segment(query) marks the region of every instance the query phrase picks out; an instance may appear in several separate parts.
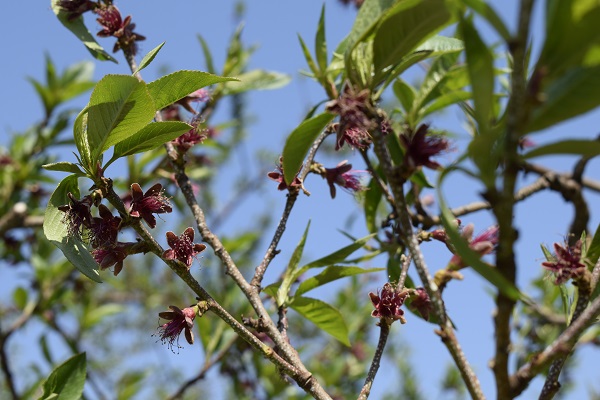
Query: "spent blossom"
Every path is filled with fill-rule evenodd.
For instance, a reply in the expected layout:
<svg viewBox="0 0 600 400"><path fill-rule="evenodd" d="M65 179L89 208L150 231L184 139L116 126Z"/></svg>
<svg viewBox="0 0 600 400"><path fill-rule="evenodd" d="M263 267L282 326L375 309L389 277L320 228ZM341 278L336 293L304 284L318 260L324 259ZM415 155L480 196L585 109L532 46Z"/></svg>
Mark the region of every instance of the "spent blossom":
<svg viewBox="0 0 600 400"><path fill-rule="evenodd" d="M358 91L349 84L346 84L340 97L327 103L326 110L339 115L340 120L336 130L337 131L336 144L335 149L338 150L346 143L351 147L363 150L367 149L373 141L368 131L377 128L378 125L372 120L371 115L370 93L368 89Z"/></svg>
<svg viewBox="0 0 600 400"><path fill-rule="evenodd" d="M492 253L498 244L499 234L499 229L497 225L491 226L475 237L473 239L474 225L472 224L468 224L461 230L461 236L467 240L470 248L481 256ZM467 266L460 256L455 253L449 263L451 265L456 269L460 269Z"/></svg>
<svg viewBox="0 0 600 400"><path fill-rule="evenodd" d="M170 231L166 233L167 242L171 248L167 250L163 253L163 258L170 260L174 260L177 259L186 265L188 269L191 267L194 257L206 249L206 245L202 244L194 243L194 228L188 227L183 233L182 235L178 236Z"/></svg>
<svg viewBox="0 0 600 400"><path fill-rule="evenodd" d="M185 330L185 335L186 341L190 344L194 344L194 337L192 329L197 312L197 307L187 307L183 309L179 309L178 307L172 305L168 308L172 311L163 312L159 313L159 317L170 321L158 327L161 342L168 345L168 346L172 351L174 346L180 347L178 343L181 332Z"/></svg>
<svg viewBox="0 0 600 400"><path fill-rule="evenodd" d="M207 136L204 129L200 128L198 121L192 121L191 125L192 125L191 129L185 133L174 140L173 141L174 145L179 149L180 153L185 153L192 147L196 144L201 143L207 138Z"/></svg>
<svg viewBox="0 0 600 400"><path fill-rule="evenodd" d="M360 181L357 174L365 172L365 171L352 170L352 164L349 164L346 159L333 168L325 168L324 178L325 178L329 186L332 199L336 197L336 189L335 184L345 189L349 192L353 193L365 190L365 188Z"/></svg>
<svg viewBox="0 0 600 400"><path fill-rule="evenodd" d="M98 36L103 37L108 37L112 36L118 39L112 51L116 52L121 48L132 53L134 56L137 52L137 46L136 41L145 40L145 37L132 31L135 29L135 24L131 22L131 16L128 16L123 19L120 12L116 6L111 4L109 5L102 5L95 10L96 14L98 15L97 22L102 26L102 30L97 33Z"/></svg>
<svg viewBox="0 0 600 400"><path fill-rule="evenodd" d="M279 183L278 190L283 190L291 188L301 187L301 183L297 175L295 176L293 181L289 186L285 183L283 168L283 157L280 157L279 161L279 165L277 167L277 171L268 172L267 176L271 179Z"/></svg>
<svg viewBox="0 0 600 400"><path fill-rule="evenodd" d="M90 228L90 243L94 249L95 248L109 246L116 242L121 222L121 218L113 216L111 211L107 207L101 204L98 207L100 217L96 217L92 218L92 222Z"/></svg>
<svg viewBox="0 0 600 400"><path fill-rule="evenodd" d="M382 289L378 290L377 294L370 292L369 296L373 305L375 308L371 314L373 317L378 318L389 325L398 319L402 324L406 323L404 316L404 311L400 308L403 304L409 293L407 290L399 292L395 286L388 282L384 284Z"/></svg>
<svg viewBox="0 0 600 400"><path fill-rule="evenodd" d="M563 246L558 243L554 243L554 260L543 262L542 266L553 273L555 277L555 284L558 285L562 284L571 279L577 280L583 276L587 270L585 265L581 261L581 251L582 243L579 239L573 246L569 246L566 242Z"/></svg>
<svg viewBox="0 0 600 400"><path fill-rule="evenodd" d="M409 176L417 167L424 166L434 170L441 168L440 164L430 159L449 149L450 145L447 139L441 135L429 134L429 125L425 124L421 124L414 133L408 132L400 135L400 139L405 149L404 165Z"/></svg>
<svg viewBox="0 0 600 400"><path fill-rule="evenodd" d="M88 0L59 0L57 4L59 8L67 13L67 19L70 21L76 19L86 12L94 9L97 5L96 3Z"/></svg>
<svg viewBox="0 0 600 400"><path fill-rule="evenodd" d="M154 185L144 193L143 192L139 184L135 183L131 184L132 198L130 208L130 214L131 216L144 219L151 229L156 226L156 220L153 214L170 213L172 210L169 200L163 193L163 186L159 183Z"/></svg>
<svg viewBox="0 0 600 400"><path fill-rule="evenodd" d="M130 249L137 243L125 243L117 242L117 243L92 250L91 254L95 260L103 270L114 266L113 272L114 276L117 276L123 268L123 263L126 257L130 254Z"/></svg>
<svg viewBox="0 0 600 400"><path fill-rule="evenodd" d="M68 235L81 239L84 227L89 228L92 222L92 217L90 209L93 203L91 196L85 196L80 200L76 199L74 195L70 192L66 193L70 200L70 204L59 206L57 209L65 213L61 221L67 225L67 231Z"/></svg>

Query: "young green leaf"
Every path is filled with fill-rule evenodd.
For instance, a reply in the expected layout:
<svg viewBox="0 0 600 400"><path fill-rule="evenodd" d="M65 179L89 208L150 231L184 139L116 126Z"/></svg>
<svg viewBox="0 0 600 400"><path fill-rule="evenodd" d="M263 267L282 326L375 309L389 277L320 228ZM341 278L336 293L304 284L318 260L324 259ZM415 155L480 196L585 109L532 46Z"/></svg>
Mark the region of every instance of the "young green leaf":
<svg viewBox="0 0 600 400"><path fill-rule="evenodd" d="M347 38L342 41L336 50L336 53L341 54L345 53L345 57L348 61L350 54L358 44L367 38L373 31L386 11L397 1L395 0L366 0L362 5L359 10L352 29ZM415 0L410 1L406 2L415 3Z"/></svg>
<svg viewBox="0 0 600 400"><path fill-rule="evenodd" d="M325 4L324 2L322 8L315 39L315 52L320 71L325 71L327 68L327 47L325 33Z"/></svg>
<svg viewBox="0 0 600 400"><path fill-rule="evenodd" d="M306 62L314 76L319 76L319 69L316 64L306 44L300 35L298 33L298 37Z"/></svg>
<svg viewBox="0 0 600 400"><path fill-rule="evenodd" d="M223 77L200 71L184 70L180 70L160 78L147 84L148 90L154 102L155 112L185 97L198 89L218 83L238 80L235 78Z"/></svg>
<svg viewBox="0 0 600 400"><path fill-rule="evenodd" d="M197 38L200 43L204 57L207 71L212 74L216 74L216 70L213 63L213 59L208 45L204 38L199 34L198 33Z"/></svg>
<svg viewBox="0 0 600 400"><path fill-rule="evenodd" d="M348 334L348 328L341 313L334 307L322 301L316 299L304 297L295 297L293 303L289 306L307 319L314 323L318 327L332 336L346 346L350 346Z"/></svg>
<svg viewBox="0 0 600 400"><path fill-rule="evenodd" d="M76 164L69 162L56 162L58 163L53 163L42 165L42 168L53 171L58 171L71 173L75 174L79 176L85 176L85 174Z"/></svg>
<svg viewBox="0 0 600 400"><path fill-rule="evenodd" d="M318 274L317 275L307 279L300 284L294 294L294 297L299 296L313 289L339 279L360 274L376 272L384 270L384 268L363 269L356 266L345 266L333 265L328 267Z"/></svg>
<svg viewBox="0 0 600 400"><path fill-rule="evenodd" d="M429 0L416 3L407 1L399 2L390 9L376 31L373 43L375 75L381 75L385 69L398 63L420 44L451 21L451 14L447 8L444 0ZM413 3L410 7L407 3Z"/></svg>
<svg viewBox="0 0 600 400"><path fill-rule="evenodd" d="M101 61L105 61L108 60L117 63L117 61L104 50L96 41L86 27L82 15L72 20L68 20L68 14L59 6L60 0L51 0L51 8L61 23L75 35L86 47L93 57Z"/></svg>
<svg viewBox="0 0 600 400"><path fill-rule="evenodd" d="M285 143L283 151L283 170L286 184L290 184L300 169L305 158L312 144L328 123L333 119L335 115L327 113L323 113L311 118L303 121L288 137Z"/></svg>
<svg viewBox="0 0 600 400"><path fill-rule="evenodd" d="M282 282L277 291L276 296L276 300L278 307L283 306L286 302L291 286L297 278L299 276L297 267L302 256L308 233L310 226L310 222L309 220L300 241L294 251L284 274Z"/></svg>
<svg viewBox="0 0 600 400"><path fill-rule="evenodd" d="M92 159L92 156L89 139L87 134L88 106L86 106L77 116L73 125L74 137L75 143L79 154L79 158L83 167L87 172L95 170L96 160Z"/></svg>
<svg viewBox="0 0 600 400"><path fill-rule="evenodd" d="M460 23L459 27L465 43L466 60L473 96L475 118L477 121L480 134L484 134L489 133L494 101L494 58L489 48L483 41L470 20L464 19Z"/></svg>
<svg viewBox="0 0 600 400"><path fill-rule="evenodd" d="M79 190L77 180L77 175L69 175L60 182L51 196L44 216L43 231L47 239L61 250L67 259L82 273L89 278L96 282L101 283L98 272L99 266L91 255L89 251L83 243L78 239L67 234L68 225L63 222L64 213L57 208L62 205L69 204L69 199L66 193L71 192L75 197L79 198Z"/></svg>
<svg viewBox="0 0 600 400"><path fill-rule="evenodd" d="M502 38L505 42L509 43L512 39L512 37L508 29L502 20L491 6L486 2L482 0L460 0L467 6L487 20L490 24Z"/></svg>
<svg viewBox="0 0 600 400"><path fill-rule="evenodd" d="M600 257L600 223L595 232L590 245L587 251L586 258L590 267L595 266L598 261ZM600 287L600 283L596 286Z"/></svg>
<svg viewBox="0 0 600 400"><path fill-rule="evenodd" d="M400 102L406 114L410 113L413 107L413 104L417 93L414 87L406 82L399 77L393 84L393 91L396 97Z"/></svg>
<svg viewBox="0 0 600 400"><path fill-rule="evenodd" d="M276 89L285 86L291 81L291 77L289 75L271 71L262 70L258 69L243 73L237 76L238 81L226 82L223 85L222 95L230 95L237 94L253 90L267 90Z"/></svg>
<svg viewBox="0 0 600 400"><path fill-rule="evenodd" d="M523 158L528 159L545 155L568 154L580 155L586 157L594 157L600 155L600 142L593 140L563 140L565 141L556 142L543 146L537 147L523 155Z"/></svg>
<svg viewBox="0 0 600 400"><path fill-rule="evenodd" d="M157 46L144 56L136 70L134 71L133 75L135 75L148 66L154 59L163 46L164 46L165 42L163 42Z"/></svg>
<svg viewBox="0 0 600 400"><path fill-rule="evenodd" d="M106 75L97 84L91 96L88 106L87 135L93 158L98 160L102 153L115 144L123 140L149 123L154 117L155 111L153 102L144 83L132 76L126 75Z"/></svg>
<svg viewBox="0 0 600 400"><path fill-rule="evenodd" d="M193 127L185 123L177 121L163 121L151 123L145 126L139 131L120 142L115 145L114 154L111 160L107 165L111 163L118 158L143 152L151 150L182 135Z"/></svg>
<svg viewBox="0 0 600 400"><path fill-rule="evenodd" d="M42 385L43 393L39 400L53 399L68 400L78 400L82 397L86 376L86 353L84 352L73 356L54 369Z"/></svg>
<svg viewBox="0 0 600 400"><path fill-rule="evenodd" d="M326 256L311 262L307 264L300 269L301 273L303 273L309 269L314 268L318 268L345 262L348 256L364 246L371 239L377 235L375 234L372 234L356 240L355 242L336 251Z"/></svg>
<svg viewBox="0 0 600 400"><path fill-rule="evenodd" d="M365 192L364 201L364 211L366 222L367 228L370 233L376 233L379 229L376 223L377 210L382 198L382 191L376 179L372 178L368 186L368 190Z"/></svg>

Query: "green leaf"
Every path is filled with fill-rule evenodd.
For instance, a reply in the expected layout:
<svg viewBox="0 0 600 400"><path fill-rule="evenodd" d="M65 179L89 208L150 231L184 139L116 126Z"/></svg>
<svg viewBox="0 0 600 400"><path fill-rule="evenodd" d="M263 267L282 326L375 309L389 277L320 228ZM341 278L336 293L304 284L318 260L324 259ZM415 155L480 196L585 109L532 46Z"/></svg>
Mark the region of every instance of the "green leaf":
<svg viewBox="0 0 600 400"><path fill-rule="evenodd" d="M89 251L83 243L78 239L67 235L67 225L63 221L64 213L58 209L59 206L69 204L69 199L66 194L70 192L77 198L79 198L79 190L77 180L77 175L69 175L58 184L50 199L45 213L43 227L44 234L48 240L60 249L68 260L82 273L89 278L96 282L101 283L98 272L99 266L91 255Z"/></svg>
<svg viewBox="0 0 600 400"><path fill-rule="evenodd" d="M296 128L292 132L288 137L285 143L283 151L283 169L285 181L288 185L292 182L294 178L300 169L307 154L314 141L326 126L336 116L328 113L322 113L312 118L305 120Z"/></svg>
<svg viewBox="0 0 600 400"><path fill-rule="evenodd" d="M488 23L493 26L496 31L502 38L502 39L508 43L513 39L508 29L502 20L491 6L486 2L482 0L462 0L463 3L469 7L478 14L485 18Z"/></svg>
<svg viewBox="0 0 600 400"><path fill-rule="evenodd" d="M206 68L208 72L212 74L216 74L216 70L213 63L213 59L208 45L204 38L199 34L198 33L197 38L201 45L206 65Z"/></svg>
<svg viewBox="0 0 600 400"><path fill-rule="evenodd" d="M421 119L433 113L441 110L451 105L469 100L472 96L472 93L464 91L453 91L444 94L438 97L432 102L428 105L424 107L421 111L419 115Z"/></svg>
<svg viewBox="0 0 600 400"><path fill-rule="evenodd" d="M86 106L77 116L73 125L75 143L78 150L83 168L87 171L95 171L95 160L92 160L92 156L87 131L88 110L90 106Z"/></svg>
<svg viewBox="0 0 600 400"><path fill-rule="evenodd" d="M91 96L88 106L87 135L92 154L93 160L97 160L103 152L115 144L123 140L146 125L154 118L155 112L154 105L145 84L133 76L125 75L106 75L97 84Z"/></svg>
<svg viewBox="0 0 600 400"><path fill-rule="evenodd" d="M464 19L460 23L459 27L465 43L466 60L472 91L474 106L475 117L481 134L486 134L490 129L494 100L494 58L489 48L483 41L471 21Z"/></svg>
<svg viewBox="0 0 600 400"><path fill-rule="evenodd" d="M59 162L55 163L46 164L42 165L42 168L53 171L58 171L71 173L76 174L80 176L85 176L85 174L76 164L69 162Z"/></svg>
<svg viewBox="0 0 600 400"><path fill-rule="evenodd" d="M297 267L302 256L308 233L310 226L310 220L309 220L300 241L296 247L287 266L286 270L283 277L283 280L276 294L276 299L278 307L283 306L286 302L291 286L297 278L299 276L297 272Z"/></svg>
<svg viewBox="0 0 600 400"><path fill-rule="evenodd" d="M382 192L380 187L376 180L377 179L372 178L368 186L368 190L365 192L364 201L364 211L366 222L367 228L370 233L374 233L378 231L379 227L376 222L377 218L377 210L382 198Z"/></svg>
<svg viewBox="0 0 600 400"><path fill-rule="evenodd" d="M523 155L523 158L528 159L545 155L570 154L580 155L586 157L592 157L600 155L600 142L596 140L565 140L563 141L557 142L542 146L536 148Z"/></svg>
<svg viewBox="0 0 600 400"><path fill-rule="evenodd" d="M134 71L133 75L137 74L138 73L149 65L154 59L158 53L162 48L164 46L165 42L163 42L157 46L144 56L136 70Z"/></svg>
<svg viewBox="0 0 600 400"><path fill-rule="evenodd" d="M16 306L18 309L22 310L26 307L28 299L28 294L27 290L20 286L13 291L13 301Z"/></svg>
<svg viewBox="0 0 600 400"><path fill-rule="evenodd" d="M82 397L86 376L86 353L84 352L73 356L54 369L42 386L43 390L43 395L38 399L54 399L58 398L61 400L78 400Z"/></svg>
<svg viewBox="0 0 600 400"><path fill-rule="evenodd" d="M470 248L468 243L460 234L455 223L455 218L446 204L442 193L441 184L449 169L445 169L440 175L437 188L439 201L441 212L441 219L452 244L463 261L475 271L498 289L502 293L511 299L516 301L520 299L523 300L528 299L523 294L494 267L484 262L480 259L480 255Z"/></svg>
<svg viewBox="0 0 600 400"><path fill-rule="evenodd" d="M320 71L325 71L327 68L327 47L325 33L325 4L324 2L322 8L315 39L315 52Z"/></svg>
<svg viewBox="0 0 600 400"><path fill-rule="evenodd" d="M237 94L253 90L269 90L282 87L288 84L291 80L290 75L264 70L255 70L243 73L237 76L238 81L224 83L223 88L223 95L230 95Z"/></svg>
<svg viewBox="0 0 600 400"><path fill-rule="evenodd" d="M600 66L594 67L580 67L570 69L557 79L551 83L544 93L545 101L533 111L529 125L527 127L527 132L538 131L557 124L558 123L585 113L592 110L600 105Z"/></svg>
<svg viewBox="0 0 600 400"><path fill-rule="evenodd" d="M371 239L377 235L375 234L372 234L356 240L355 242L336 251L326 256L314 261L307 264L300 269L301 273L303 273L309 269L332 265L340 263L344 263L348 256L364 246Z"/></svg>
<svg viewBox="0 0 600 400"><path fill-rule="evenodd" d="M595 232L590 245L588 249L586 257L588 262L591 267L595 266L598 261L600 257L600 223ZM600 284L596 286L600 287Z"/></svg>
<svg viewBox="0 0 600 400"><path fill-rule="evenodd" d="M444 0L428 0L423 2L405 1L400 1L390 9L376 31L373 43L375 74L379 75L386 68L397 64L415 48L429 37L449 23L451 19L451 15L447 8Z"/></svg>
<svg viewBox="0 0 600 400"><path fill-rule="evenodd" d="M414 87L410 85L400 78L398 78L393 85L393 91L396 97L397 98L407 114L412 110L414 101L417 93Z"/></svg>
<svg viewBox="0 0 600 400"><path fill-rule="evenodd" d="M155 111L161 110L167 106L174 103L201 88L219 83L238 80L235 78L223 77L200 71L186 70L180 70L160 78L147 84L147 87L155 105Z"/></svg>
<svg viewBox="0 0 600 400"><path fill-rule="evenodd" d="M319 76L319 70L306 44L300 35L298 33L298 38L306 61L311 71L315 76Z"/></svg>
<svg viewBox="0 0 600 400"><path fill-rule="evenodd" d="M304 297L295 297L293 302L290 306L301 315L312 322L318 327L332 336L346 346L350 346L347 326L339 310L324 302L316 299Z"/></svg>
<svg viewBox="0 0 600 400"><path fill-rule="evenodd" d="M99 305L88 311L82 316L81 323L82 329L89 329L101 322L104 318L121 313L125 311L125 306L121 304L115 303L109 303L105 304Z"/></svg>
<svg viewBox="0 0 600 400"><path fill-rule="evenodd" d="M376 272L384 270L384 268L379 268L365 269L354 266L345 266L333 265L328 267L317 275L307 279L301 283L296 291L295 290L294 297L299 296L313 289L339 279L360 274Z"/></svg>
<svg viewBox="0 0 600 400"><path fill-rule="evenodd" d="M51 0L51 8L61 23L75 35L86 47L93 57L101 61L105 61L108 60L117 63L117 61L104 50L96 41L86 27L82 15L70 21L68 19L68 13L66 12L59 6L60 0Z"/></svg>
<svg viewBox="0 0 600 400"><path fill-rule="evenodd" d="M118 158L151 150L182 135L193 128L185 123L177 121L163 121L151 123L145 126L139 131L120 142L115 145L114 154L110 163Z"/></svg>
<svg viewBox="0 0 600 400"><path fill-rule="evenodd" d="M395 0L366 0L362 5L359 10L351 31L347 38L338 46L336 53L340 54L345 53L346 55L346 59L348 59L350 54L358 44L366 39L373 31L386 11L397 1Z"/></svg>

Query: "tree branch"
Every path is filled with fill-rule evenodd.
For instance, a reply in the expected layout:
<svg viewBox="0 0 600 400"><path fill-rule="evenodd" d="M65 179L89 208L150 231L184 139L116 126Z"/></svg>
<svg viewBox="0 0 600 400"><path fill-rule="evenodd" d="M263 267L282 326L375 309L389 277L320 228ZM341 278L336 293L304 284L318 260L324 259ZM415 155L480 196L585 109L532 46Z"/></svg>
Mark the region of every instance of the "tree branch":
<svg viewBox="0 0 600 400"><path fill-rule="evenodd" d="M380 334L378 343L367 377L359 395L358 400L365 400L369 397L370 393L374 380L379 368L383 352L386 345L389 334L390 327L382 318L379 323L380 330Z"/></svg>

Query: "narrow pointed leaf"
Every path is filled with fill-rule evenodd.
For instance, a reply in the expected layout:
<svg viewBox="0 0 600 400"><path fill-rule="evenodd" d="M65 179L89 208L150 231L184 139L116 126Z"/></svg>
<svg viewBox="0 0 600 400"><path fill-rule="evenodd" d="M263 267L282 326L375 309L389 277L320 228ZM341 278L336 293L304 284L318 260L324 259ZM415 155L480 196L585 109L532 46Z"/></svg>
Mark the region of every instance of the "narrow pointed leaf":
<svg viewBox="0 0 600 400"><path fill-rule="evenodd" d="M140 63L138 67L134 72L133 75L141 71L149 65L154 59L163 46L164 46L165 42L163 42L157 46L144 56Z"/></svg>
<svg viewBox="0 0 600 400"><path fill-rule="evenodd" d="M345 52L347 60L349 55L356 46L359 43L369 36L373 31L386 11L397 1L394 0L366 0L359 10L351 31L347 38L337 48L336 52L340 54Z"/></svg>
<svg viewBox="0 0 600 400"><path fill-rule="evenodd" d="M535 148L523 155L524 159L528 159L545 155L568 154L580 155L586 157L594 157L600 155L600 142L595 140L566 140L557 142Z"/></svg>
<svg viewBox="0 0 600 400"><path fill-rule="evenodd" d="M88 112L89 106L86 106L77 116L73 125L74 137L75 143L84 169L88 171L94 171L95 169L96 160L92 158L91 148L87 132L88 132L87 128Z"/></svg>
<svg viewBox="0 0 600 400"><path fill-rule="evenodd" d="M200 43L204 57L207 71L212 74L216 74L216 70L213 63L213 59L208 45L204 38L199 34L198 33L197 38Z"/></svg>
<svg viewBox="0 0 600 400"><path fill-rule="evenodd" d="M186 70L180 70L165 76L147 84L148 89L155 105L155 112L185 97L198 89L218 83L238 80L235 78L223 77L200 71Z"/></svg>
<svg viewBox="0 0 600 400"><path fill-rule="evenodd" d="M39 400L52 399L57 398L61 400L78 400L82 397L86 376L86 353L80 353L70 358L53 370L47 379L42 385L43 393Z"/></svg>
<svg viewBox="0 0 600 400"><path fill-rule="evenodd" d="M296 297L290 307L313 323L318 327L332 336L346 346L350 346L348 334L348 328L339 310L324 302L316 299L304 297Z"/></svg>
<svg viewBox="0 0 600 400"><path fill-rule="evenodd" d="M75 35L86 47L93 57L99 60L104 61L108 60L117 63L117 61L104 50L96 41L86 27L82 16L80 16L71 21L68 20L68 15L59 5L60 0L51 0L51 6L53 11L61 23Z"/></svg>
<svg viewBox="0 0 600 400"><path fill-rule="evenodd" d="M373 233L377 232L379 228L376 223L377 219L377 210L382 198L382 191L376 179L372 178L368 186L368 189L365 194L364 199L364 210L367 228L369 232Z"/></svg>
<svg viewBox="0 0 600 400"><path fill-rule="evenodd" d="M327 67L327 47L325 33L325 2L322 7L322 8L317 31L315 38L315 51L317 62L319 66L320 71L325 71Z"/></svg>
<svg viewBox="0 0 600 400"><path fill-rule="evenodd" d="M99 266L91 255L89 251L81 241L73 237L69 237L67 233L67 226L63 221L64 213L58 209L59 206L69 204L69 199L66 194L70 192L77 198L79 198L79 190L77 180L77 175L70 175L59 183L52 195L49 202L44 216L43 231L47 239L61 250L67 259L81 272L86 276L96 282L101 283L98 272Z"/></svg>
<svg viewBox="0 0 600 400"><path fill-rule="evenodd" d="M504 41L509 42L513 39L508 29L502 20L498 15L494 9L486 2L482 0L462 0L463 3L469 7L478 14L485 18L488 23L493 26L497 33L501 36Z"/></svg>
<svg viewBox="0 0 600 400"><path fill-rule="evenodd" d="M412 110L417 91L410 85L400 78L398 78L393 85L393 91L396 97L397 98L407 114Z"/></svg>
<svg viewBox="0 0 600 400"><path fill-rule="evenodd" d="M298 278L297 267L302 256L308 233L310 226L310 222L309 220L300 241L296 247L289 262L283 277L283 281L277 291L276 298L277 304L279 307L284 306L292 284Z"/></svg>
<svg viewBox="0 0 600 400"><path fill-rule="evenodd" d="M342 263L353 253L363 247L367 242L373 238L377 234L371 234L362 238L358 239L353 243L326 256L314 261L307 264L301 268L302 272L312 268L318 268L335 264Z"/></svg>
<svg viewBox="0 0 600 400"><path fill-rule="evenodd" d="M368 273L376 272L384 270L384 268L363 269L356 266L344 266L334 265L327 268L317 275L307 279L301 283L296 291L295 290L294 297L299 296L311 290L336 280L351 276Z"/></svg>
<svg viewBox="0 0 600 400"><path fill-rule="evenodd" d="M323 113L309 119L303 121L288 137L284 146L283 153L283 169L285 181L289 186L300 169L305 158L312 144L325 127L336 116L329 113Z"/></svg>
<svg viewBox="0 0 600 400"><path fill-rule="evenodd" d="M587 251L586 257L588 261L588 265L592 267L596 265L600 257L600 223L595 232L590 245ZM600 287L600 284L596 286Z"/></svg>
<svg viewBox="0 0 600 400"><path fill-rule="evenodd" d="M298 38L306 61L311 71L315 76L319 76L319 70L306 44L300 35L298 33Z"/></svg>
<svg viewBox="0 0 600 400"><path fill-rule="evenodd" d="M76 164L69 162L56 162L58 163L53 163L42 165L42 168L46 169L46 170L66 172L76 174L80 176L85 176L85 174Z"/></svg>
<svg viewBox="0 0 600 400"><path fill-rule="evenodd" d="M237 94L253 90L267 90L276 89L285 86L291 81L291 77L289 75L271 71L262 70L258 69L243 73L237 76L238 81L226 82L223 86L223 95L228 95Z"/></svg>

